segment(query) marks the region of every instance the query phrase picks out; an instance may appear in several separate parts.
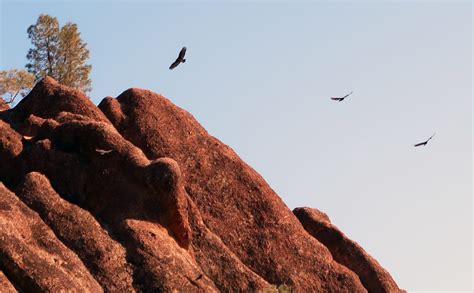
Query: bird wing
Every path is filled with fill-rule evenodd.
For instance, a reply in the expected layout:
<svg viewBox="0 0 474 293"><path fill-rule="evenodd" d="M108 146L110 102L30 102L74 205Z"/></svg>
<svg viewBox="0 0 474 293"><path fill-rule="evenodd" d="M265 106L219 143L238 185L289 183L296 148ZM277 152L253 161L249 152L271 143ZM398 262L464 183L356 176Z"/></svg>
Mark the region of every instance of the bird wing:
<svg viewBox="0 0 474 293"><path fill-rule="evenodd" d="M428 141L432 139L435 135L437 133L434 133L428 140Z"/></svg>
<svg viewBox="0 0 474 293"><path fill-rule="evenodd" d="M339 101L341 101L345 98L337 97L331 97L332 100Z"/></svg>
<svg viewBox="0 0 474 293"><path fill-rule="evenodd" d="M170 66L169 69L171 70L178 66L180 63L179 59L175 60Z"/></svg>
<svg viewBox="0 0 474 293"><path fill-rule="evenodd" d="M106 150L100 149L96 149L95 151L100 154L102 155L107 154L113 151L111 150Z"/></svg>
<svg viewBox="0 0 474 293"><path fill-rule="evenodd" d="M180 52L179 55L179 57L177 58L183 59L185 55L187 48L185 47L183 47Z"/></svg>
<svg viewBox="0 0 474 293"><path fill-rule="evenodd" d="M348 94L347 94L341 98L345 98L351 95L353 92L352 91Z"/></svg>
<svg viewBox="0 0 474 293"><path fill-rule="evenodd" d="M425 144L425 142L421 142L421 143L416 144L413 146L417 147Z"/></svg>

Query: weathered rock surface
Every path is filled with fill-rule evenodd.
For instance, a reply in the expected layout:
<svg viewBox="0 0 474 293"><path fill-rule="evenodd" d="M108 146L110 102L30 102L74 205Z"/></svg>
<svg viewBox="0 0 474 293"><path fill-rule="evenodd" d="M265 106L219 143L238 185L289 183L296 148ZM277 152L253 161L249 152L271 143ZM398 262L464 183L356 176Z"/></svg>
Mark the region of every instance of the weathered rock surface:
<svg viewBox="0 0 474 293"><path fill-rule="evenodd" d="M349 239L336 227L331 223L329 217L324 213L316 209L308 208L296 208L293 212L301 222L306 230L328 248L336 261L354 271L359 277L364 286L370 292L395 292L400 290L388 272L384 270L376 260L369 255L355 242Z"/></svg>
<svg viewBox="0 0 474 293"><path fill-rule="evenodd" d="M121 245L111 238L90 213L68 202L60 197L54 190L45 176L39 173L33 172L27 174L24 180L18 187L16 191L17 196L27 205L32 209L36 211L42 219L54 232L58 239L62 241L68 247L75 251L84 264L95 278L106 291L122 292L133 291L131 269L127 263L125 249Z"/></svg>
<svg viewBox="0 0 474 293"><path fill-rule="evenodd" d="M8 293L16 293L17 291L13 285L4 274L1 270L0 273L0 284L1 292Z"/></svg>
<svg viewBox="0 0 474 293"><path fill-rule="evenodd" d="M11 126L0 119L0 160L1 164L0 171L0 176L1 180L5 182L9 182L14 179L20 175L19 170L20 160L16 157L22 152L23 148L22 140L22 136L10 127Z"/></svg>
<svg viewBox="0 0 474 293"><path fill-rule="evenodd" d="M0 99L0 111L8 110L10 108L8 104L2 99Z"/></svg>
<svg viewBox="0 0 474 293"><path fill-rule="evenodd" d="M164 97L146 90L132 89L126 91L116 99L107 98L99 106L122 135L143 150L149 158L170 157L174 158L182 169L185 179L187 192L197 206L205 223L244 264L271 284L285 284L307 291L337 290L341 292L356 292L365 290L353 272L333 261L329 251L320 243L306 233L292 213L261 177L238 157L230 148L208 134L190 114L174 105ZM314 266L315 261L321 265Z"/></svg>
<svg viewBox="0 0 474 293"><path fill-rule="evenodd" d="M73 290L96 292L147 292L194 291L203 292L234 291L257 292L284 283L298 292L400 292L388 273L369 257L352 257L363 249L344 237L336 251L349 251L349 256L336 254L331 243L317 237L321 232L313 233L307 223L317 221L295 216L262 178L227 146L208 134L191 115L160 95L141 89L128 89L116 99L107 96L97 108L83 93L60 85L49 77L37 84L30 94L14 108L0 111L0 179L7 187L0 185L0 273L0 291L14 290L27 291L56 291L66 287ZM322 232L333 233L334 227L325 225Z"/></svg>
<svg viewBox="0 0 474 293"><path fill-rule="evenodd" d="M53 232L39 217L35 212L31 210L0 182L0 259L2 270L8 274L16 285L28 292L71 290L101 292L102 288L91 275L79 258L57 239Z"/></svg>
<svg viewBox="0 0 474 293"><path fill-rule="evenodd" d="M58 84L53 78L47 77L36 85L29 95L18 103L15 107L15 111L12 112L10 116L15 121L20 123L31 115L33 115L44 118L54 118L61 112L68 112L85 116L97 121L108 121L103 114L91 101L85 94L78 90Z"/></svg>

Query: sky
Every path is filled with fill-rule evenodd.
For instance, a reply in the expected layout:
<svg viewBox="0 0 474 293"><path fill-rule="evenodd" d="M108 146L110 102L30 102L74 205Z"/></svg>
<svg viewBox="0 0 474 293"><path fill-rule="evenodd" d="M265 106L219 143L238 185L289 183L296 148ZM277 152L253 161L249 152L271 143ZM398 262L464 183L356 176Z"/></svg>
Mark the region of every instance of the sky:
<svg viewBox="0 0 474 293"><path fill-rule="evenodd" d="M317 1L173 1L114 1L16 1L0 0L0 70L25 67L27 50L31 47L26 31L42 12L57 17L61 25L70 22L76 23L91 54L93 90L88 94L97 105L105 96L117 96L130 87L146 88L159 93L193 114L210 133L233 148L242 158L260 173L291 209L302 206L314 207L327 213L335 225L372 255L393 277L400 287L411 291L472 291L472 133L472 3L468 1ZM167 70L182 46L188 46L187 62L172 71ZM351 91L355 92L342 103L334 102L329 97L343 95ZM413 144L424 141L436 131L435 136L426 147L414 148Z"/></svg>

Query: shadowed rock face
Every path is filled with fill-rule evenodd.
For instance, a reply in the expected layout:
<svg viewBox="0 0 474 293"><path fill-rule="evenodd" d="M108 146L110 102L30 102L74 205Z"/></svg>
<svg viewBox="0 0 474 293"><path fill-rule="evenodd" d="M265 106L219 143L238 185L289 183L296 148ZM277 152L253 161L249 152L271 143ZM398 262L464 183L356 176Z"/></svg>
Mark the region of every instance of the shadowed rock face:
<svg viewBox="0 0 474 293"><path fill-rule="evenodd" d="M18 287L26 292L55 291L67 289L102 292L102 289L77 256L60 241L49 227L43 222L37 214L30 209L2 184L0 183L0 260L3 270Z"/></svg>
<svg viewBox="0 0 474 293"><path fill-rule="evenodd" d="M96 279L106 291L122 291L124 292L133 290L131 273L131 269L126 260L126 255L124 247L111 238L90 213L63 199L56 193L45 176L36 172L32 172L27 174L16 190L16 195L27 205L32 209L37 212L44 222L52 229L59 240L74 251L83 262L84 266L94 275Z"/></svg>
<svg viewBox="0 0 474 293"><path fill-rule="evenodd" d="M128 89L116 99L107 97L96 108L83 93L60 85L47 77L35 86L31 93L14 108L0 111L0 180L7 186L1 185L0 210L0 278L1 290L57 290L73 288L95 292L171 291L175 290L208 292L225 291L262 291L284 283L299 292L395 292L400 291L389 275L375 261L369 262L376 274L368 273L366 257L342 257L334 253L334 247L316 236L308 226L306 218L296 217L261 177L228 147L207 133L191 115L160 95L141 89ZM352 252L355 243L347 239L337 244ZM332 231L335 227L327 226L323 230ZM376 287L378 283L391 285Z"/></svg>

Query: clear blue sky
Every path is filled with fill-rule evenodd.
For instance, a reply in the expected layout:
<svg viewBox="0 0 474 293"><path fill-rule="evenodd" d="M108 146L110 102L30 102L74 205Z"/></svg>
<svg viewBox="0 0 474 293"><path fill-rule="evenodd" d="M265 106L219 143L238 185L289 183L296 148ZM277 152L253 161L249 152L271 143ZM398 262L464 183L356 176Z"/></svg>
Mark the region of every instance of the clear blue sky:
<svg viewBox="0 0 474 293"><path fill-rule="evenodd" d="M96 104L105 96L116 96L129 87L147 88L162 94L193 114L212 134L230 146L265 178L290 207L309 206L327 212L334 223L350 237L359 243L389 271L401 287L414 291L441 291L470 290L472 285L472 4L468 1L429 3L425 1L332 3L328 2L278 2L266 1L221 3L215 2L170 2L54 1L1 1L1 70L24 67L29 46L26 30L42 12L58 17L61 25L67 22L76 22L91 52L93 91L89 94ZM188 47L187 62L171 72L167 68L183 45ZM342 95L352 90L354 94L343 103L328 100L331 95ZM415 149L413 144L427 139L434 132L438 133L427 147Z"/></svg>

